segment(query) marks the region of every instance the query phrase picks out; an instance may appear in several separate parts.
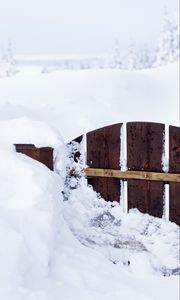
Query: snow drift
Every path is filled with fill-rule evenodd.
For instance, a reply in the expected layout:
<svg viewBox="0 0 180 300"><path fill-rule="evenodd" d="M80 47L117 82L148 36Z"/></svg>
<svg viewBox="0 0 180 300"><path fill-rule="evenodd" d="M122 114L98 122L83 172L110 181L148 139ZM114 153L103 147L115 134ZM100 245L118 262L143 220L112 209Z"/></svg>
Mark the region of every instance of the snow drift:
<svg viewBox="0 0 180 300"><path fill-rule="evenodd" d="M131 121L148 121L178 125L179 123L179 104L178 85L179 63L174 63L167 66L155 69L136 71L108 70L59 71L48 74L43 74L39 73L39 69L24 68L20 73L13 77L0 79L0 119L14 119L26 116L34 120L43 121L60 131L65 141L69 141L85 132L107 125L115 123Z"/></svg>
<svg viewBox="0 0 180 300"><path fill-rule="evenodd" d="M25 69L14 77L0 79L0 181L1 185L0 202L0 283L0 298L7 300L57 300L61 299L110 300L114 299L131 300L135 298L146 300L168 299L178 300L178 277L171 274L178 267L178 226L140 213L135 210L125 216L118 205L106 203L89 187L80 187L71 193L67 202L63 202L62 192L64 187L64 178L67 155L66 148L61 136L67 141L89 130L115 122L139 120L178 124L178 64L173 64L159 69L133 72L114 70L60 71L49 74L41 74L36 70ZM48 168L26 156L15 152L13 143L31 143L37 146L51 146L55 148L55 168L58 174L51 172Z"/></svg>

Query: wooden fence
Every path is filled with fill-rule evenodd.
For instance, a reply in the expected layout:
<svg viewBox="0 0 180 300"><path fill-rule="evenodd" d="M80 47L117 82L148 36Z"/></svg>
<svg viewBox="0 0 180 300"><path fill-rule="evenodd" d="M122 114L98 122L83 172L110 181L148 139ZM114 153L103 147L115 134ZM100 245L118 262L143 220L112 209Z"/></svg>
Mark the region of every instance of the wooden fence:
<svg viewBox="0 0 180 300"><path fill-rule="evenodd" d="M165 199L165 185L166 183L169 187L169 195L166 195L169 199L169 220L175 222L180 225L180 127L169 126L169 169L168 173L164 172L162 160L164 155L165 147L165 124L145 122L131 122L126 124L126 138L121 134L123 124L121 123L101 128L86 134L87 146L87 164L89 168L85 170L88 179L88 183L93 186L94 190L101 194L104 199L108 201L116 201L120 202L121 196L121 187L122 181L127 181L127 192L128 210L132 208L138 208L142 213L147 213L153 216L162 218ZM126 141L127 171L125 172L121 171L120 160L123 151L122 146ZM81 144L82 136L74 140Z"/></svg>
<svg viewBox="0 0 180 300"><path fill-rule="evenodd" d="M132 208L136 208L145 213L161 218L163 214L165 191L165 184L169 186L169 191L165 193L169 198L169 220L175 222L180 226L180 127L169 126L169 146L169 171L164 173L162 161L164 153L165 135L165 124L145 122L132 122L126 124L126 136L122 136L122 129L124 125L121 123L101 128L86 134L87 150L81 147L83 154L87 153L87 163L88 167L85 171L89 183L106 201L115 201L120 202L121 196L121 185L123 185L123 181L127 181L127 194L128 210ZM53 149L48 147L42 148L37 148L33 145L16 144L16 151L21 152L43 163L53 171ZM125 142L126 149L127 171L122 171L121 166L120 157L122 160ZM80 156L79 150L73 154L76 163ZM83 135L73 140L79 144L82 143Z"/></svg>
<svg viewBox="0 0 180 300"><path fill-rule="evenodd" d="M28 156L44 164L51 170L53 170L53 148L49 147L46 147L38 148L31 144L15 144L16 152L22 153L27 155Z"/></svg>

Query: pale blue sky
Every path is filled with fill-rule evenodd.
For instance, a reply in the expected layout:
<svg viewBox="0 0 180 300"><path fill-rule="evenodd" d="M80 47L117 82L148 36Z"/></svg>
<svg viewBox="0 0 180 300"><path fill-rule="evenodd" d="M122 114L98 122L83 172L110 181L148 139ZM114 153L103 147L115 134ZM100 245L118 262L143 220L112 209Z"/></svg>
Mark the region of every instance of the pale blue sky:
<svg viewBox="0 0 180 300"><path fill-rule="evenodd" d="M45 54L68 53L72 54L101 53L111 51L115 39L118 39L122 48L125 49L132 39L136 45L141 45L145 43L154 47L157 43L164 7L166 6L170 13L178 9L179 0L0 0L0 47L5 46L8 40L12 41L16 53L39 54Z"/></svg>

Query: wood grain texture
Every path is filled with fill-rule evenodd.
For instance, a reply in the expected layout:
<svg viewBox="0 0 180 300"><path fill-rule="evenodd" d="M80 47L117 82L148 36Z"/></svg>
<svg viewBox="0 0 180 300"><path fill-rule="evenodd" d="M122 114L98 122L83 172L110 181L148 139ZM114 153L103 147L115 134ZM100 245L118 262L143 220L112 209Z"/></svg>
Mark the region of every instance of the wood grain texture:
<svg viewBox="0 0 180 300"><path fill-rule="evenodd" d="M120 162L120 134L122 123L117 124L101 128L88 133L87 136L87 165L92 168L101 168L114 169L118 170ZM100 193L103 198L107 201L115 201L120 202L120 181L116 179L112 178L93 178L88 177L88 183L93 186L94 190L99 193Z"/></svg>
<svg viewBox="0 0 180 300"><path fill-rule="evenodd" d="M86 176L95 177L103 177L112 178L123 179L128 180L129 179L157 181L170 182L175 182L180 183L180 174L166 173L149 172L143 171L124 171L108 169L100 169L92 168L88 168L84 170Z"/></svg>
<svg viewBox="0 0 180 300"><path fill-rule="evenodd" d="M44 164L51 170L53 170L54 169L53 164L53 148L49 147L44 147L38 148L36 147L32 144L15 144L16 152L22 153Z"/></svg>
<svg viewBox="0 0 180 300"><path fill-rule="evenodd" d="M127 124L127 162L128 170L144 171L157 172L162 172L162 160L163 146L165 125L164 124L145 122L132 122ZM163 211L163 202L164 186L163 182L153 182L145 180L138 181L133 179L128 181L128 209L135 208L139 209L142 213L147 213L156 217L162 217Z"/></svg>

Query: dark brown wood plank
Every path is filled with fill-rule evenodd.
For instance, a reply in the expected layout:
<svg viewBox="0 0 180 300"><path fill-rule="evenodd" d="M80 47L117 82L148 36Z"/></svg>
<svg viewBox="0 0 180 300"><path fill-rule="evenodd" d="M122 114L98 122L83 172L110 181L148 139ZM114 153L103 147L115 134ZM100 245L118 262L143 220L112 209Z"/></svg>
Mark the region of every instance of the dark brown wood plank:
<svg viewBox="0 0 180 300"><path fill-rule="evenodd" d="M98 129L88 133L87 136L87 166L94 168L101 168L114 169L118 171L120 162L120 134L122 123L116 124ZM120 202L120 182L118 179L110 178L88 178L88 183L92 185L95 191L101 194L102 197L107 201L115 201Z"/></svg>
<svg viewBox="0 0 180 300"><path fill-rule="evenodd" d="M22 153L44 164L51 170L53 170L53 148L49 147L45 147L39 148L36 147L32 144L15 144L16 152Z"/></svg>
<svg viewBox="0 0 180 300"><path fill-rule="evenodd" d="M51 170L53 171L54 167L53 156L53 148L49 147L44 147L46 148L39 148L40 155L40 159L39 161L44 164Z"/></svg>
<svg viewBox="0 0 180 300"><path fill-rule="evenodd" d="M158 172L162 172L162 162L163 144L165 125L163 124L147 122L132 122L127 124L127 160L128 170L145 171ZM162 217L163 211L163 202L164 186L163 182L153 182L142 180L128 180L128 209L136 208L142 212L147 213L156 217Z"/></svg>
<svg viewBox="0 0 180 300"><path fill-rule="evenodd" d="M169 127L169 172L171 172L179 174L180 172L180 127L170 126ZM169 220L176 223L180 226L180 183L170 183L169 192Z"/></svg>

